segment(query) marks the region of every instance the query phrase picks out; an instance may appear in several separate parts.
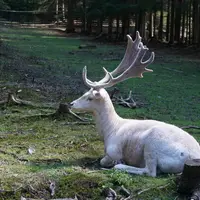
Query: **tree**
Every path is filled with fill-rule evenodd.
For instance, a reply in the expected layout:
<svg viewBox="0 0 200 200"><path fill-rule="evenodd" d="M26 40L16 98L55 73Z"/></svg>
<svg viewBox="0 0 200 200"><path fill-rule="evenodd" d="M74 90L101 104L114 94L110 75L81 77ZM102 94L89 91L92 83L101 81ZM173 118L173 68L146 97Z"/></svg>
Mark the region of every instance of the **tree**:
<svg viewBox="0 0 200 200"><path fill-rule="evenodd" d="M181 22L181 14L182 4L182 0L176 0L175 7L175 41L179 43L180 43L180 38Z"/></svg>
<svg viewBox="0 0 200 200"><path fill-rule="evenodd" d="M197 44L199 39L198 36L199 38L199 31L200 27L199 22L200 24L199 20L200 10L200 5L199 0L193 0L193 5L192 3L193 9L193 14L192 19L193 17L192 25L193 23L192 34L193 35L192 42L195 44Z"/></svg>
<svg viewBox="0 0 200 200"><path fill-rule="evenodd" d="M10 8L6 2L4 0L0 0L0 9L5 10L9 9Z"/></svg>
<svg viewBox="0 0 200 200"><path fill-rule="evenodd" d="M67 0L66 6L67 8L67 24L66 31L67 33L71 33L75 31L74 25L74 21L73 14L75 2L74 0Z"/></svg>
<svg viewBox="0 0 200 200"><path fill-rule="evenodd" d="M174 27L175 13L175 1L173 0L171 0L171 19L170 34L170 43L172 43L173 45L174 41Z"/></svg>

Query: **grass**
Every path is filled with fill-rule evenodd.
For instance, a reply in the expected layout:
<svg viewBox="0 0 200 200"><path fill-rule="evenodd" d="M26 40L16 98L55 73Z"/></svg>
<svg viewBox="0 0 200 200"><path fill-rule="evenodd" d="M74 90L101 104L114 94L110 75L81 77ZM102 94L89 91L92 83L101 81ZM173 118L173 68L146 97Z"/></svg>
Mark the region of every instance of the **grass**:
<svg viewBox="0 0 200 200"><path fill-rule="evenodd" d="M123 196L119 187L124 186L134 195L139 191L149 188L149 190L139 195L136 199L173 199L177 196L175 179L175 175L167 175L154 178L143 176L135 176L113 170L104 171L100 170L99 161L103 154L103 144L97 134L94 126L70 126L65 123L68 119L56 119L23 117L36 114L51 113L53 109L12 106L8 107L0 106L0 113L0 199L17 199L21 196L50 199L49 183L54 180L56 184L56 190L54 198L64 198L77 196L81 199L105 199L103 193L104 189L110 187L116 190L119 195ZM0 82L1 99L5 98L8 91L15 91L21 89L20 97L37 102L51 102L70 101L78 97L87 89L83 85L81 78L81 73L83 66L88 65L88 76L93 80L97 80L103 76L102 65L111 71L120 61L109 61L103 58L115 56L122 58L125 46L113 45L108 45L97 43L97 49L83 50L78 49L78 45L92 42L79 37L67 37L54 31L35 29L2 28L0 35L3 42L1 49ZM155 72L145 74L143 79L131 79L118 85L122 94L126 95L130 89L133 90L136 101L145 103L144 107L133 110L116 106L117 112L122 116L128 118L155 119L172 123L179 126L188 125L195 125L200 126L200 83L199 79L200 71L200 60L193 60L179 54L174 54L166 50L156 51L157 57L154 63L150 66ZM200 141L198 131L189 131ZM35 153L29 155L28 151L30 147L35 149ZM159 188L165 186L163 190Z"/></svg>

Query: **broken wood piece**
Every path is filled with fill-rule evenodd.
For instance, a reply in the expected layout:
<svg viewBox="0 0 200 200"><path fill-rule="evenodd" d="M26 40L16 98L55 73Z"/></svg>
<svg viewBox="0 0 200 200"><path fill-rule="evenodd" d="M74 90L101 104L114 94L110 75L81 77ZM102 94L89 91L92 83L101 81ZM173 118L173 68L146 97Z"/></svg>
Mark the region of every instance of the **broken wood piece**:
<svg viewBox="0 0 200 200"><path fill-rule="evenodd" d="M127 189L122 185L120 189L120 192L125 196L127 197L125 198L130 197L130 192L127 190L129 189Z"/></svg>
<svg viewBox="0 0 200 200"><path fill-rule="evenodd" d="M196 189L192 192L192 195L187 199L190 200L200 200L200 188Z"/></svg>
<svg viewBox="0 0 200 200"><path fill-rule="evenodd" d="M121 105L125 107L131 108L133 108L131 109L136 108L137 104L136 106L136 103L133 98L132 94L132 90L129 91L129 94L127 98L123 99L124 98L120 96L120 97L115 96L115 94L118 94L119 92L119 91L116 87L112 92L111 90L110 96L113 102L119 105Z"/></svg>
<svg viewBox="0 0 200 200"><path fill-rule="evenodd" d="M110 188L105 188L103 192L106 198L106 200L115 200L117 198L117 194L114 189Z"/></svg>
<svg viewBox="0 0 200 200"><path fill-rule="evenodd" d="M200 187L200 159L194 159L192 160L187 160L185 163L182 175L181 174L180 180L178 186L178 192L184 194L191 194L195 189Z"/></svg>

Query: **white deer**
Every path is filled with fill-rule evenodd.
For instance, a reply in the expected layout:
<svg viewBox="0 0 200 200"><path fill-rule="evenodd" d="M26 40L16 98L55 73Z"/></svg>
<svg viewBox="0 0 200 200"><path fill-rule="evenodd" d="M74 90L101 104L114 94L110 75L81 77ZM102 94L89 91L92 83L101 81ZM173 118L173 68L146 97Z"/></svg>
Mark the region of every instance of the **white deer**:
<svg viewBox="0 0 200 200"><path fill-rule="evenodd" d="M73 109L92 112L95 120L99 135L103 137L105 153L105 155L100 162L101 166L106 167L114 166L115 169L123 170L135 174L146 174L155 177L158 172L169 173L178 173L182 172L186 160L191 159L200 159L200 145L192 136L183 130L173 125L154 120L145 120L123 119L116 113L109 95L105 89L129 78L136 77L143 77L142 74L151 70L145 67L154 61L154 54L152 51L150 58L144 62L143 61L144 56L148 49L141 41L141 38L138 31L134 42L128 34L128 45L123 59L117 68L113 72L108 72L104 67L105 77L101 80L97 82L93 82L87 79L87 71L86 66L83 70L83 82L91 89L82 96L71 103L71 108Z"/></svg>

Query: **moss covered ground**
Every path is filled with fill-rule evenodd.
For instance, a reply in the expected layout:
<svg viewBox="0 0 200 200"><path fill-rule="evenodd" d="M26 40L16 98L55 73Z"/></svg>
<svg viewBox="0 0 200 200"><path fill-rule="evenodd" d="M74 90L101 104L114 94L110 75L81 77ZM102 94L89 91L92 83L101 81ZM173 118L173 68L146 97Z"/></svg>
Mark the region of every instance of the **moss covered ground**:
<svg viewBox="0 0 200 200"><path fill-rule="evenodd" d="M64 198L68 197L81 199L105 199L105 188L112 188L117 192L119 200L125 196L121 188L125 187L131 194L133 199L175 199L178 195L176 191L176 175L166 175L155 178L131 175L113 170L100 170L99 161L103 155L103 144L98 135L94 125L70 125L66 122L76 120L67 117L53 118L33 117L40 114L48 114L54 112L51 106L41 107L0 105L0 199L18 199L22 196L38 199ZM95 43L98 48L88 49L78 49L79 45L95 42L78 35L66 35L57 31L37 29L25 29L1 27L0 37L1 38L0 55L0 100L5 99L8 93L17 91L20 98L40 104L57 104L61 102L69 102L82 94L86 90L81 79L82 68L86 65L88 66L88 76L93 80L97 80L103 76L102 67L112 69L121 61L117 58L122 58L126 45ZM134 110L116 106L117 113L126 118L149 119L155 119L181 126L191 125L200 126L200 60L179 52L179 49L167 49L155 49L156 57L155 62L150 66L155 72L145 74L143 79L131 79L118 85L122 95L126 95L132 89L135 100L143 106ZM200 140L199 130L189 129L188 131ZM55 194L51 196L50 183L55 183ZM32 154L28 153L31 149L35 150Z"/></svg>

